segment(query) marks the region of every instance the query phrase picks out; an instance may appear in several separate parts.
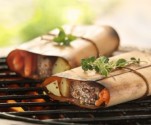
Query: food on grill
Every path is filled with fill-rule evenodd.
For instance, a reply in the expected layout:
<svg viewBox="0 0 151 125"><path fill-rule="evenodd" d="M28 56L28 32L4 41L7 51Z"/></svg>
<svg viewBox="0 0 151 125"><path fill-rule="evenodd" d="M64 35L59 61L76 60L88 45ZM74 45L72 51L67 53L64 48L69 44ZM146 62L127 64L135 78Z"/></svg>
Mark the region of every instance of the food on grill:
<svg viewBox="0 0 151 125"><path fill-rule="evenodd" d="M53 74L65 71L75 67L79 66L80 64L81 59L86 58L92 56L98 57L100 55L110 55L118 48L119 42L119 38L117 33L112 27L108 26L102 26L91 25L87 26L64 26L64 31L65 29L66 34L72 34L77 37L74 41L69 44L68 46L60 45L53 41L54 37L58 36L58 30L55 29L46 35L37 38L29 42L23 44L16 49L10 52L7 58L7 63L10 69L23 76L24 77L36 79L43 79L52 75Z"/></svg>
<svg viewBox="0 0 151 125"><path fill-rule="evenodd" d="M103 109L87 110L83 110L79 107L76 107L70 104L62 103L60 103L51 99L50 102L48 96L44 95L40 95L42 94L42 88L37 87L37 84L41 85L40 84L42 80L35 80L25 79L15 74L9 70L8 69L4 58L0 58L0 67L1 71L0 78L0 104L1 118L4 116L8 117L8 114L12 114L12 118L18 120L18 115L24 117L23 119L28 121L28 118L35 120L36 119L44 120L46 118L49 123L47 124L54 124L53 120L55 120L59 121L55 124L84 124L82 123L89 124L97 124L95 123L102 124L111 124L111 123L115 124L120 123L120 125L123 124L135 124L137 123L142 125L143 124L150 124L150 116L151 116L150 112L151 96L146 98L120 105L111 108L107 108L102 111L101 110ZM11 108L15 107L17 106L23 108L24 112L18 112L19 110L12 112ZM15 104L10 102L11 103L6 103L6 100L12 100L12 98L16 100ZM16 84L21 87L18 88L14 86L14 90L13 87L7 86L9 85ZM41 103L40 99L46 101ZM34 90L39 95L35 95ZM79 121L76 120L80 118L80 119L83 119Z"/></svg>
<svg viewBox="0 0 151 125"><path fill-rule="evenodd" d="M75 99L74 102L75 104L76 102L78 106L80 102L81 105L96 105L96 106L103 102L107 103L109 99L109 95L107 90L102 86L97 83L84 81L69 80L69 79L62 78L60 84L59 84L57 80L53 82L46 84L45 85L47 93L51 93L56 96L61 97L61 96L66 98L70 98L70 97ZM54 83L57 84L57 88L54 88L55 86ZM60 94L55 94L58 93ZM53 85L54 87L52 87Z"/></svg>
<svg viewBox="0 0 151 125"><path fill-rule="evenodd" d="M68 102L72 103L81 107L89 108L93 109L101 107L106 107L114 105L133 100L143 97L151 95L151 77L150 73L151 69L151 55L147 53L145 53L138 51L135 51L127 53L118 55L114 57L110 58L113 62L114 61L118 59L123 58L127 60L132 57L139 58L141 59L140 64L132 64L123 68L118 69L109 73L108 77L105 77L93 71L84 72L81 67L76 68L60 73L54 75L46 79L42 84L45 92L53 99L56 100ZM51 90L49 86L54 87L53 91ZM55 94L58 93L60 94Z"/></svg>

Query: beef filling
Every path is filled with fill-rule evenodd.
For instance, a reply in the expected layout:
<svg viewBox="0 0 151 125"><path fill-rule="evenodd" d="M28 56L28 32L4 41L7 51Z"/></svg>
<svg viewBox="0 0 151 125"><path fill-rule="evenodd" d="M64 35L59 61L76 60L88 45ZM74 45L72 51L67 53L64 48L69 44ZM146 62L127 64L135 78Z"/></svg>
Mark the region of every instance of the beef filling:
<svg viewBox="0 0 151 125"><path fill-rule="evenodd" d="M95 105L95 102L98 98L99 93L104 87L99 84L95 82L89 82L77 81L73 81L71 84L70 88L70 92L71 96L75 99L77 99L77 102L78 100L80 104L91 105Z"/></svg>
<svg viewBox="0 0 151 125"><path fill-rule="evenodd" d="M56 60L56 57L52 57L42 56L38 56L37 71L38 75L40 78L44 78L48 77L52 75L52 71L53 65Z"/></svg>

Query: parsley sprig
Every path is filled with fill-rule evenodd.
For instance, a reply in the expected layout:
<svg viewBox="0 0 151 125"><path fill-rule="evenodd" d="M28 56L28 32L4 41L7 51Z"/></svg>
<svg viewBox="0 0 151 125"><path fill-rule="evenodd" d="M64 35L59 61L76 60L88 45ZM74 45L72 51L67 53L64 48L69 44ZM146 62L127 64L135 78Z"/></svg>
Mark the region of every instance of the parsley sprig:
<svg viewBox="0 0 151 125"><path fill-rule="evenodd" d="M67 46L70 45L71 42L77 38L78 37L71 35L73 34L66 34L63 28L61 27L57 28L59 29L59 34L55 37L54 37L53 41L58 43L59 45L63 45Z"/></svg>
<svg viewBox="0 0 151 125"><path fill-rule="evenodd" d="M102 56L98 57L100 58L91 57L86 59L82 59L81 61L82 69L85 71L91 70L95 70L98 73L106 77L108 76L110 72L116 69L125 67L132 64L138 64L140 63L140 59L138 58L137 60L135 57L131 57L130 60L126 61L128 60L121 58L116 61L110 61L108 57Z"/></svg>

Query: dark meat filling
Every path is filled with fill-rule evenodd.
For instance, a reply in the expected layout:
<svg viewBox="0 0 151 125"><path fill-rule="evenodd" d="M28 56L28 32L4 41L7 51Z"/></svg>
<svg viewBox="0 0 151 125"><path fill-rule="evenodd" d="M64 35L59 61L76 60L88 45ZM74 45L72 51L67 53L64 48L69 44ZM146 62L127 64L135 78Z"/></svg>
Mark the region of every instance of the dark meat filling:
<svg viewBox="0 0 151 125"><path fill-rule="evenodd" d="M53 65L56 60L56 57L52 57L38 56L38 60L36 61L38 61L37 66L37 71L38 75L40 78L44 78L48 77L52 75L52 69Z"/></svg>
<svg viewBox="0 0 151 125"><path fill-rule="evenodd" d="M70 87L70 93L73 98L77 99L77 102L78 100L80 104L85 105L95 105L95 102L98 98L98 96L100 92L104 87L99 84L95 82L85 82L77 81L73 81L73 82Z"/></svg>

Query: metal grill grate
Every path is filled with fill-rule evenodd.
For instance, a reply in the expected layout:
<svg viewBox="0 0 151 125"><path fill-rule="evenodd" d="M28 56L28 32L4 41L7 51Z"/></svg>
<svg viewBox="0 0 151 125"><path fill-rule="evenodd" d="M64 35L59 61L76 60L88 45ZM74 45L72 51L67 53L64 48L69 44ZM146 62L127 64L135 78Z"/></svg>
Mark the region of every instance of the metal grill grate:
<svg viewBox="0 0 151 125"><path fill-rule="evenodd" d="M16 74L16 73L9 71L8 67L7 67L5 58L0 58L0 112L1 110L0 117L2 118L19 120L20 121L26 121L34 123L47 124L72 124L70 123L79 124L98 124L107 125L112 124L127 125L125 124L132 125L147 125L151 124L151 97L146 97L146 98L133 101L108 108L104 109L88 110L90 109L82 109L80 108L67 103L59 102L51 100L50 100L48 96L43 94L43 92L39 84L43 81L37 80L25 79ZM22 108L23 111L15 112L17 111L12 110L13 108L14 107L18 107ZM13 103L8 103L7 100L14 100L17 102ZM38 102L34 99L39 99L43 101ZM34 94L37 93L36 95Z"/></svg>

